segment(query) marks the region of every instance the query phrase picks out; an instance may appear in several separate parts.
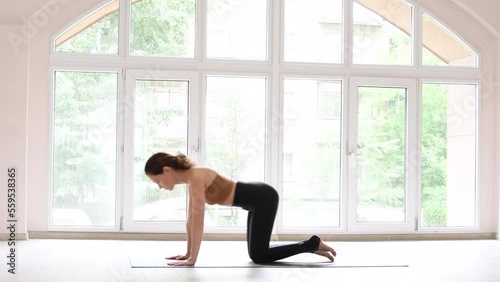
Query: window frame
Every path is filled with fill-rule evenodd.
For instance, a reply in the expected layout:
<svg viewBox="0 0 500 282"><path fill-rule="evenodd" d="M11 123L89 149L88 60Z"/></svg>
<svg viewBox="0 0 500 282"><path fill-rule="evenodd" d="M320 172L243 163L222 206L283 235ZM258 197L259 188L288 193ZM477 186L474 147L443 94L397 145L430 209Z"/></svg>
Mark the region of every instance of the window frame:
<svg viewBox="0 0 500 282"><path fill-rule="evenodd" d="M120 80L122 76L122 69L117 68L97 67L92 68L80 66L62 67L52 66L48 69L50 70L49 79L52 83L49 83L50 90L49 133L50 138L49 143L49 165L51 169L49 176L49 182L47 222L47 227L48 231L59 231L92 232L118 232L120 229L120 223L122 204L120 200L122 197L122 190L119 188L122 187L122 170L123 156L121 150L123 143L121 138L122 130L120 126L122 118L120 111L120 106L123 93L123 85ZM116 117L117 121L116 128L116 146L115 191L115 227L84 227L56 226L52 225L53 212L54 186L54 175L53 171L54 163L54 138L55 126L54 122L55 118L55 78L58 71L92 72L117 73L117 112Z"/></svg>
<svg viewBox="0 0 500 282"><path fill-rule="evenodd" d="M126 101L123 112L123 124L124 128L123 137L123 174L121 178L124 182L123 185L123 211L122 230L129 232L149 232L154 233L158 232L181 233L185 230L185 221L134 221L133 213L134 211L134 192L133 188L134 176L133 162L134 156L134 119L135 109L134 105L135 89L135 81L140 79L151 80L180 80L189 82L188 105L187 104L188 112L187 145L188 151L184 152L196 162L198 161L197 146L199 135L199 124L195 121L199 120L199 91L200 85L198 73L189 71L157 71L153 73L147 70L126 70L124 101Z"/></svg>
<svg viewBox="0 0 500 282"><path fill-rule="evenodd" d="M437 17L433 13L422 7L418 6L418 12L416 15L414 26L419 28L418 29L419 42L416 41L415 48L418 48L419 59L417 65L422 68L434 69L443 71L456 70L458 71L461 70L465 71L470 70L482 70L482 62L480 52L470 44L458 33L450 27L445 24ZM432 66L424 65L422 61L423 37L423 25L422 27L423 17L426 15L432 19L436 24L449 33L451 37L458 41L466 49L470 51L475 58L475 66ZM418 24L415 23L418 21Z"/></svg>
<svg viewBox="0 0 500 282"><path fill-rule="evenodd" d="M340 179L339 192L339 227L331 227L325 228L321 227L311 228L284 227L282 219L283 207L281 203L278 209L277 222L274 224L278 234L307 234L311 233L326 234L343 234L351 232L347 229L348 211L348 182L346 181L348 176L348 159L346 156L348 137L348 133L344 130L349 127L348 119L348 106L349 96L347 92L349 80L348 76L332 75L319 75L309 74L305 75L293 74L280 74L279 86L280 88L279 102L280 126L277 146L281 149L274 155L278 156L278 165L277 180L278 184L277 188L281 198L283 193L284 167L284 124L287 118L282 116L285 112L284 82L286 79L311 80L341 82L341 104L340 123L341 127L340 138L340 168L339 175ZM317 95L311 95L315 100Z"/></svg>
<svg viewBox="0 0 500 282"><path fill-rule="evenodd" d="M480 80L462 79L432 79L421 79L419 82L418 101L418 120L417 141L418 151L422 152L422 141L421 137L422 133L422 94L423 84L427 83L434 84L448 84L471 85L476 85L476 94L475 101L476 105L475 118L475 149L475 172L474 188L476 197L474 202L475 208L475 225L470 227L456 226L446 227L448 226L432 227L422 226L422 218L421 207L422 203L421 199L422 195L421 174L421 158L419 153L418 158L418 164L416 170L417 180L417 207L418 231L422 233L443 233L447 232L452 233L477 233L481 232L481 211L480 206L482 194L480 189L481 185L481 179L480 175L481 169L481 162L482 150L480 145L482 141L481 115L482 111L481 97L482 85Z"/></svg>
<svg viewBox="0 0 500 282"><path fill-rule="evenodd" d="M352 63L352 0L343 0L342 55L342 62L337 64L290 62L284 61L284 0L276 1L267 0L267 60L261 61L206 58L206 0L196 0L195 33L195 49L194 58L142 57L129 55L130 0L119 0L120 10L118 48L118 54L94 54L60 53L55 52L55 40L62 32L83 18L79 17L65 26L51 38L49 66L50 76L51 107L53 107L54 91L54 75L57 70L104 71L117 72L122 81L118 86L117 147L116 218L117 227L108 229L86 228L56 228L51 226L51 211L49 211L49 231L104 231L117 232L121 230L119 224L124 209L123 198L123 189L127 185L123 177L127 163L123 151L126 122L120 110L126 103L126 76L131 71L144 71L158 74L170 70L177 72L195 72L199 83L199 114L193 122L199 126L195 131L200 132L201 150L196 158L199 164L204 164L204 125L206 85L206 75L248 76L267 77L266 100L266 128L265 180L281 193L283 185L283 155L284 95L283 82L285 78L308 78L332 80L338 79L343 81L341 97L341 117L342 121L341 146L340 228L307 230L282 228L282 211L279 209L273 234L298 234L316 232L331 234L372 233L371 231L348 229L348 186L347 182L349 162L346 158L350 131L348 123L350 80L357 77L373 77L381 79L414 79L418 89L417 105L421 107L421 88L423 82L464 82L478 84L476 123L476 226L472 228L451 227L435 228L420 227L410 233L422 234L438 232L480 232L481 162L481 98L481 75L483 66L480 53L457 33L444 24L442 25L477 56L477 67L443 66L422 66L422 16L426 14L441 23L434 15L413 1L407 1L413 8L412 40L413 56L413 64L409 66L391 65L360 65ZM54 125L54 111L50 108L50 136L52 145ZM207 232L222 233L241 233L241 230L234 231L217 228ZM49 210L52 207L52 193L53 177L52 172L50 177ZM86 16L109 2L85 11L82 15ZM421 129L417 129L415 137L420 138ZM51 145L50 152L50 160L51 168L53 163ZM418 200L415 209L421 208ZM421 119L421 108L417 114ZM419 177L415 186L419 187Z"/></svg>
<svg viewBox="0 0 500 282"><path fill-rule="evenodd" d="M418 98L417 82L415 79L401 78L357 77L351 77L349 81L349 129L349 151L347 152L350 164L354 164L354 166L350 166L348 181L350 186L349 190L348 217L348 230L356 232L366 232L370 233L387 231L396 233L409 232L416 229L417 211L416 207L417 203L417 185L416 164L412 162L412 157L419 154L416 137L419 130L417 126L418 114L417 110ZM404 146L405 194L404 208L405 210L405 222L376 221L370 222L357 222L357 190L358 184L357 171L358 119L358 86L361 87L405 88L406 89Z"/></svg>
<svg viewBox="0 0 500 282"><path fill-rule="evenodd" d="M199 141L200 147L197 164L204 166L206 163L206 112L207 86L207 77L226 77L249 78L261 78L265 79L266 86L265 87L265 129L264 168L264 181L274 186L271 178L272 172L271 161L272 163L271 147L275 145L274 140L271 136L273 132L272 128L273 124L271 106L273 103L273 98L271 94L271 77L268 73L250 72L220 71L201 71L202 83L199 115L200 119L199 121L200 139ZM246 228L240 227L205 227L205 233L226 234L246 234ZM276 231L276 225L273 229L273 235Z"/></svg>

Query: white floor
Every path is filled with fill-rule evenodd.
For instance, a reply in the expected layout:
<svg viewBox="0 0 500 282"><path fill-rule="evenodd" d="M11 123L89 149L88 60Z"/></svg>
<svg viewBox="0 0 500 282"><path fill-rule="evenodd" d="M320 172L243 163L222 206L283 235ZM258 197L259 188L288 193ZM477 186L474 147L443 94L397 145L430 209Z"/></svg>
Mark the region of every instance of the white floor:
<svg viewBox="0 0 500 282"><path fill-rule="evenodd" d="M376 281L474 282L500 282L500 241L491 240L465 241L411 241L379 242L329 242L338 252L336 264L408 264L410 267L362 267L344 268L340 267L302 268L298 267L282 268L130 268L129 256L159 256L181 254L185 251L185 243L178 241L121 241L99 240L30 240L17 242L15 274L8 273L7 257L9 253L7 242L0 242L0 257L4 258L0 266L0 281L11 282L97 282L101 281L112 282L136 281L141 282L166 281L170 282L183 281L239 281L337 281ZM199 261L216 260L221 261L221 267L229 259L248 260L245 242L204 241L202 245ZM321 261L322 258L308 254L303 254L290 259L300 261Z"/></svg>

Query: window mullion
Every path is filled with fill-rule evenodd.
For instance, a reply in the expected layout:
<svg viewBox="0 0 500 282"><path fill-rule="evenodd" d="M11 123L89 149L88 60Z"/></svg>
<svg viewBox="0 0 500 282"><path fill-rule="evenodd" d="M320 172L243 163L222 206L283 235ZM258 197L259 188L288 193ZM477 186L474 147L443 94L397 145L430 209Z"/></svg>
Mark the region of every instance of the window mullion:
<svg viewBox="0 0 500 282"><path fill-rule="evenodd" d="M119 39L119 47L118 51L121 58L126 58L129 56L130 36L130 27L131 19L130 10L131 0L120 0L120 6L119 11L120 15L119 34L120 34Z"/></svg>
<svg viewBox="0 0 500 282"><path fill-rule="evenodd" d="M206 57L206 25L207 27L206 18L206 12L207 14L206 5L206 1L202 0L196 0L195 24L196 25L195 32L195 58L199 62L203 62Z"/></svg>
<svg viewBox="0 0 500 282"><path fill-rule="evenodd" d="M420 7L418 5L414 5L416 6L413 6L413 25L412 23L413 29L413 49L414 47L413 54L413 62L416 69L420 69L422 66L422 45L423 47L422 40L422 15Z"/></svg>
<svg viewBox="0 0 500 282"><path fill-rule="evenodd" d="M344 45L342 49L343 51L343 61L344 65L348 66L352 66L353 44L353 0L343 0L343 17L344 15L343 24L343 43Z"/></svg>
<svg viewBox="0 0 500 282"><path fill-rule="evenodd" d="M125 207L124 201L125 189L124 179L125 171L125 143L128 138L126 135L126 121L127 113L126 107L127 103L126 88L126 70L124 69L118 72L118 87L117 108L117 112L116 116L117 120L116 125L117 132L116 133L116 141L117 145L116 152L116 186L115 190L116 204L116 223L119 231L123 231L123 222Z"/></svg>

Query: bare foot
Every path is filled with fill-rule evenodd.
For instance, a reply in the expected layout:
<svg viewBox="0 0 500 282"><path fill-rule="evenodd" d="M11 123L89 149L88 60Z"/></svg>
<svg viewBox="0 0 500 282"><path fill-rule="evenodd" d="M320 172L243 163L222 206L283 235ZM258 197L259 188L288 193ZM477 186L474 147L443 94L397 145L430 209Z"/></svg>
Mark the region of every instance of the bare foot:
<svg viewBox="0 0 500 282"><path fill-rule="evenodd" d="M334 261L334 257L336 256L336 252L334 249L327 245L321 240L319 246L318 251L313 252L318 255L323 256L327 258L332 262Z"/></svg>

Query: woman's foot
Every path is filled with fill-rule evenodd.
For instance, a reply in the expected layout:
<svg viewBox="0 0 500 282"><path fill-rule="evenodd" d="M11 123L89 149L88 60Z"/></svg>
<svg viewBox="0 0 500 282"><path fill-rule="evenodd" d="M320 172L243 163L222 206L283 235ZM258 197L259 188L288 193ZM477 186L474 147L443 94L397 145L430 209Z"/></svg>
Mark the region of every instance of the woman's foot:
<svg viewBox="0 0 500 282"><path fill-rule="evenodd" d="M334 249L327 245L320 239L319 247L317 251L314 252L315 254L326 257L327 258L332 262L334 261L334 257L336 256L336 252Z"/></svg>

